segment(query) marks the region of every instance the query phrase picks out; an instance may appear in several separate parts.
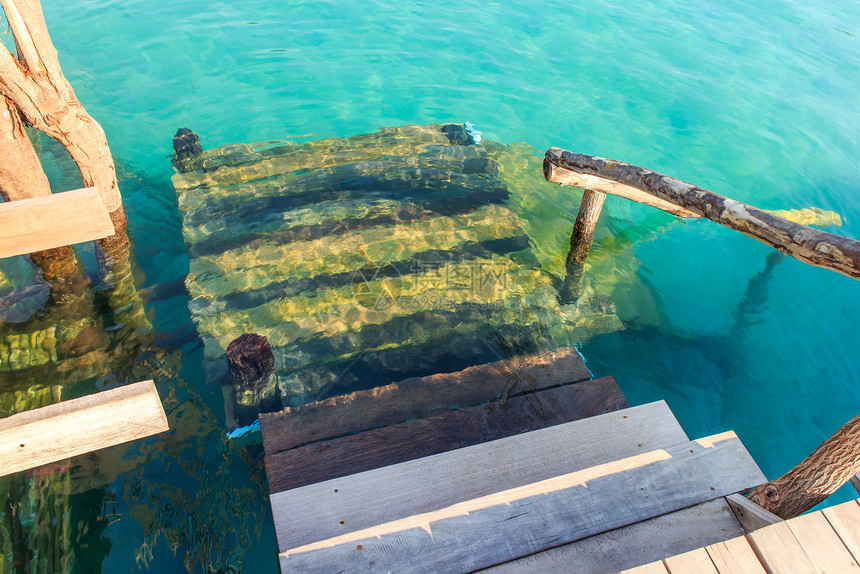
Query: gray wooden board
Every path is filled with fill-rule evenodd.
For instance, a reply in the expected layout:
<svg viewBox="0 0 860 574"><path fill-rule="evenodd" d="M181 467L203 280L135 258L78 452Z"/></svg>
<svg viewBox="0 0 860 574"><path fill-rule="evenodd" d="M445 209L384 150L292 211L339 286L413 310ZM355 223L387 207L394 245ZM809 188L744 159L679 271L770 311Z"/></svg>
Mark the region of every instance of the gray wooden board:
<svg viewBox="0 0 860 574"><path fill-rule="evenodd" d="M526 394L509 399L429 417L300 447L266 456L266 468L270 492L278 492L456 449L605 413L628 407L627 401L611 376Z"/></svg>
<svg viewBox="0 0 860 574"><path fill-rule="evenodd" d="M144 381L9 416L0 420L0 477L9 474L144 437L168 430L168 423L159 397L152 381Z"/></svg>
<svg viewBox="0 0 860 574"><path fill-rule="evenodd" d="M337 571L368 572L470 572L703 502L760 484L764 477L734 433L731 432L637 455L472 499L438 510L410 516L282 552L280 558L282 571L303 572ZM462 485L440 483L454 491ZM389 485L379 484L380 496ZM367 499L367 505L374 504L375 499Z"/></svg>
<svg viewBox="0 0 860 574"><path fill-rule="evenodd" d="M280 551L417 514L432 511L475 498L687 441L687 437L664 401L652 403L514 436L274 494L270 498Z"/></svg>
<svg viewBox="0 0 860 574"><path fill-rule="evenodd" d="M371 389L331 398L323 401L259 416L266 454L272 454L299 446L365 430L396 424L412 418L421 418L459 408L471 407L498 397L505 398L526 392L589 379L591 376L576 348L568 347L547 352L470 367L458 372L410 379Z"/></svg>
<svg viewBox="0 0 860 574"><path fill-rule="evenodd" d="M485 574L554 574L560 572L574 572L578 574L593 574L612 573L723 541L730 538L743 535L743 531L724 498L719 498L692 507L673 512L505 563L480 571Z"/></svg>

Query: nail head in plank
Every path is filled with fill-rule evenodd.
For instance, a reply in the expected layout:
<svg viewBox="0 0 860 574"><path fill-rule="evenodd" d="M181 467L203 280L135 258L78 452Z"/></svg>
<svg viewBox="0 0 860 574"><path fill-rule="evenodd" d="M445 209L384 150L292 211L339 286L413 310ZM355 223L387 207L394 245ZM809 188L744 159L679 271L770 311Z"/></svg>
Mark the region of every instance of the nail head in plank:
<svg viewBox="0 0 860 574"><path fill-rule="evenodd" d="M855 560L860 564L860 504L856 501L850 501L842 504L826 508L821 511L832 527L840 538L842 542L851 553Z"/></svg>
<svg viewBox="0 0 860 574"><path fill-rule="evenodd" d="M765 570L747 539L742 535L725 541L710 545L706 549L713 562L720 574L766 574Z"/></svg>
<svg viewBox="0 0 860 574"><path fill-rule="evenodd" d="M533 574L537 572L615 572L653 561L658 561L671 556L743 535L743 530L723 497L713 500L554 548L483 570L480 574ZM757 564L757 559L747 545Z"/></svg>
<svg viewBox="0 0 860 574"><path fill-rule="evenodd" d="M803 573L816 572L815 567L785 521L756 530L747 535L749 540L759 559L768 571L783 574Z"/></svg>
<svg viewBox="0 0 860 574"><path fill-rule="evenodd" d="M509 399L429 417L300 447L266 456L266 468L270 492L274 493L378 468L576 420L598 415L628 407L626 400L611 376L526 394Z"/></svg>
<svg viewBox="0 0 860 574"><path fill-rule="evenodd" d="M410 419L427 417L454 409L470 407L500 397L511 397L526 391L538 390L589 379L591 375L577 350L572 346L547 352L470 367L458 372L409 379L372 389L359 391L303 406L285 409L277 413L261 414L260 420L265 452L271 454L303 445L353 433L399 423Z"/></svg>
<svg viewBox="0 0 860 574"><path fill-rule="evenodd" d="M96 450L152 435L168 429L167 419L153 382L145 381L43 407L0 419L0 476L14 473Z"/></svg>
<svg viewBox="0 0 860 574"><path fill-rule="evenodd" d="M668 446L686 442L687 437L663 400L652 403L510 437L274 494L270 498L279 547L281 551L389 521L443 508L467 500Z"/></svg>
<svg viewBox="0 0 860 574"><path fill-rule="evenodd" d="M58 193L47 196L0 203L0 258L18 255L105 238L116 233L107 209L96 186L82 189Z"/></svg>
<svg viewBox="0 0 860 574"><path fill-rule="evenodd" d="M856 572L860 572L860 566L843 543L824 515L820 512L813 512L787 521L788 525L795 537L817 569L822 572Z"/></svg>
<svg viewBox="0 0 860 574"><path fill-rule="evenodd" d="M440 510L408 517L280 553L282 571L332 571L344 569L361 572L385 570L404 572L472 571L680 509L747 488L761 480L761 473L733 432L635 456L470 500Z"/></svg>

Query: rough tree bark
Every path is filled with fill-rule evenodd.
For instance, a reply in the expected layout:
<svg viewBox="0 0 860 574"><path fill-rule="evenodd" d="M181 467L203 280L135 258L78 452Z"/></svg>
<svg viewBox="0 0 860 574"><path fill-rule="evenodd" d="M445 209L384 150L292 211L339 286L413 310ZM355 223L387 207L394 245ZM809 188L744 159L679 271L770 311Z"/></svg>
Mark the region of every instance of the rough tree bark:
<svg viewBox="0 0 860 574"><path fill-rule="evenodd" d="M784 519L792 518L801 514L821 502L847 482L860 471L860 414L852 419L825 441L803 461L782 477L759 486L750 493L748 498L759 505Z"/></svg>
<svg viewBox="0 0 860 574"><path fill-rule="evenodd" d="M563 304L573 304L579 297L584 265L593 242L593 236L606 196L603 192L584 189L580 207L573 228L570 241L570 248L566 260L566 274L564 282L559 291L559 301Z"/></svg>
<svg viewBox="0 0 860 574"><path fill-rule="evenodd" d="M16 44L17 58L4 48L0 52L0 94L15 106L25 123L53 137L67 149L80 171L84 187L98 186L118 233L127 228L112 157L102 128L85 110L76 97L71 86L62 74L56 50L50 38L38 0L0 0Z"/></svg>
<svg viewBox="0 0 860 574"><path fill-rule="evenodd" d="M0 156L3 160L0 164L0 195L8 202L32 197L46 196L51 194L50 185L27 133L16 107L4 98L0 98ZM76 284L80 278L81 270L77 256L71 247L67 246L31 254L31 259L42 271L42 276L52 287L52 293L58 295L71 287L69 280L73 278Z"/></svg>
<svg viewBox="0 0 860 574"><path fill-rule="evenodd" d="M860 242L795 223L771 213L736 201L673 178L637 166L603 158L573 153L552 147L545 153L544 174L548 181L569 185L574 185L620 196L660 208L683 217L703 217L739 231L805 263L830 269L860 280Z"/></svg>

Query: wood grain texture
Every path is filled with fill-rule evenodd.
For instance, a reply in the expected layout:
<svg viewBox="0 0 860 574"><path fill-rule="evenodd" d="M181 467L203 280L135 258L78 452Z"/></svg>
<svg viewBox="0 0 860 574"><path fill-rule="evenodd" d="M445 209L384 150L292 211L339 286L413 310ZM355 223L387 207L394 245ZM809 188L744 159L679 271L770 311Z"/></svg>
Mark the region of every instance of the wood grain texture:
<svg viewBox="0 0 860 574"><path fill-rule="evenodd" d="M786 522L781 522L757 530L747 535L749 540L759 559L768 572L783 574L803 574L817 572L812 562L794 535Z"/></svg>
<svg viewBox="0 0 860 574"><path fill-rule="evenodd" d="M300 447L266 456L266 468L270 492L278 492L485 442L618 410L630 406L611 376L522 395L509 399L429 417Z"/></svg>
<svg viewBox="0 0 860 574"><path fill-rule="evenodd" d="M389 522L285 551L280 554L282 571L309 572L327 571L468 572L570 542L745 489L761 480L761 473L733 432L723 434L619 460L473 499L451 506ZM389 485L384 482L378 485L380 494ZM448 488L457 489L463 484L451 483Z"/></svg>
<svg viewBox="0 0 860 574"><path fill-rule="evenodd" d="M840 538L842 542L851 553L855 561L860 562L860 504L856 501L851 501L839 505L823 509L822 513Z"/></svg>
<svg viewBox="0 0 860 574"><path fill-rule="evenodd" d="M665 574L669 573L662 561L658 561L621 571L621 574Z"/></svg>
<svg viewBox="0 0 860 574"><path fill-rule="evenodd" d="M819 572L825 572L856 573L860 572L860 566L842 542L838 535L821 512L814 512L796 518L787 522L788 526L803 549Z"/></svg>
<svg viewBox="0 0 860 574"><path fill-rule="evenodd" d="M707 547L706 549L713 562L720 574L767 574L752 547L744 536L739 536Z"/></svg>
<svg viewBox="0 0 860 574"><path fill-rule="evenodd" d="M574 153L551 147L545 154L544 173L547 180L613 194L662 209L680 216L701 216L745 234L805 263L830 269L854 278L860 278L860 242L795 223L771 213L725 197L665 175L633 165L598 157Z"/></svg>
<svg viewBox="0 0 860 574"><path fill-rule="evenodd" d="M450 506L467 500L668 446L686 442L687 437L665 403L660 401L465 448L274 494L270 498L279 546L281 551L390 521Z"/></svg>
<svg viewBox="0 0 860 574"><path fill-rule="evenodd" d="M299 446L357 432L399 423L410 419L421 418L461 408L471 407L496 398L505 399L526 392L589 379L591 376L576 348L567 348L470 367L458 372L410 379L384 386L331 398L323 401L260 416L261 429L266 454L272 454Z"/></svg>
<svg viewBox="0 0 860 574"><path fill-rule="evenodd" d="M47 196L0 203L0 258L23 254L105 238L115 233L109 214L97 188L92 187L83 189L58 193Z"/></svg>
<svg viewBox="0 0 860 574"><path fill-rule="evenodd" d="M9 474L144 437L168 430L168 426L161 402L152 381L145 381L36 409L0 419L0 476Z"/></svg>
<svg viewBox="0 0 860 574"><path fill-rule="evenodd" d="M703 548L700 548L664 559L664 564L670 574L719 574L707 551Z"/></svg>
<svg viewBox="0 0 860 574"><path fill-rule="evenodd" d="M554 574L560 572L571 572L586 574L612 573L720 542L726 539L743 535L743 531L725 500L720 498L714 500L551 549L483 570L481 574Z"/></svg>
<svg viewBox="0 0 860 574"><path fill-rule="evenodd" d="M735 494L725 498L731 507L745 531L750 532L763 527L782 521L782 519L739 494Z"/></svg>
<svg viewBox="0 0 860 574"><path fill-rule="evenodd" d="M849 421L817 447L812 453L792 469L782 476L758 487L748 494L748 498L761 506L783 518L791 518L800 515L823 501L831 494L846 483L860 471L860 414Z"/></svg>

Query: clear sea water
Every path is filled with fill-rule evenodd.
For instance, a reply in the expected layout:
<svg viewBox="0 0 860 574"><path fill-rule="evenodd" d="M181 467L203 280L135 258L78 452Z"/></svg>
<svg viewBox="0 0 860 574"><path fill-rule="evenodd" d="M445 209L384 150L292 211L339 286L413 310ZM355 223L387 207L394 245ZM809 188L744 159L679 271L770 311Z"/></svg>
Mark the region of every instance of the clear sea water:
<svg viewBox="0 0 860 574"><path fill-rule="evenodd" d="M711 2L707 0L541 4L519 0L441 2L342 1L146 2L139 0L43 1L43 9L66 74L88 111L103 125L117 161L142 289L183 277L188 267L170 180L171 138L178 127L194 128L207 148L232 143L367 133L384 126L472 120L487 140L527 143L540 152L553 146L639 164L765 209L818 207L839 212L845 221L837 233L860 238L860 9L855 3L787 0ZM734 428L768 478L780 476L860 410L860 284L844 276L785 258L764 277L768 247L708 221L681 222L647 208L609 197L594 252L613 235L624 237L626 247L613 253L634 289L617 304L627 330L590 339L580 348L595 376L613 375L633 405L665 398L691 438ZM70 394L90 392L106 382L155 377L174 429L169 436L118 449L141 462L112 480L72 493L74 570L80 572L277 572L276 545L267 499L261 489L259 453L223 439L221 393L203 384L200 347L190 342L168 358L140 358L134 368L80 384ZM578 190L549 188L536 194L532 208L543 224L538 245L557 273L580 196ZM149 304L153 324L164 333L190 323L184 297ZM850 498L844 487L827 504Z"/></svg>

